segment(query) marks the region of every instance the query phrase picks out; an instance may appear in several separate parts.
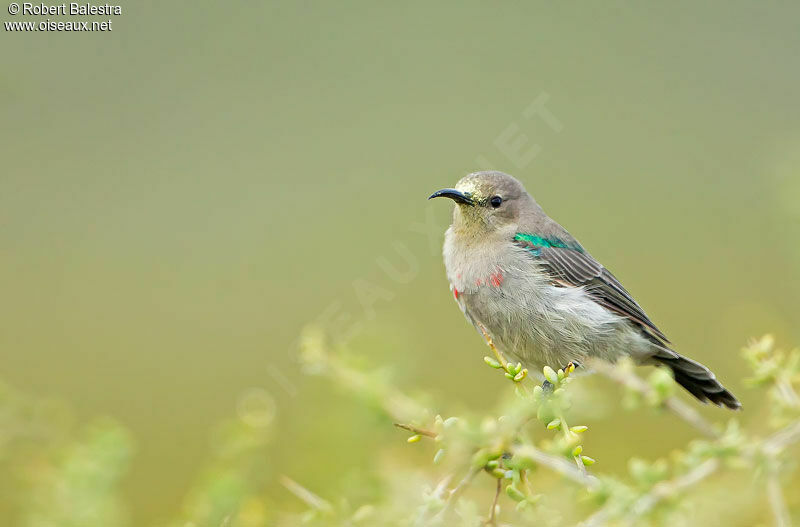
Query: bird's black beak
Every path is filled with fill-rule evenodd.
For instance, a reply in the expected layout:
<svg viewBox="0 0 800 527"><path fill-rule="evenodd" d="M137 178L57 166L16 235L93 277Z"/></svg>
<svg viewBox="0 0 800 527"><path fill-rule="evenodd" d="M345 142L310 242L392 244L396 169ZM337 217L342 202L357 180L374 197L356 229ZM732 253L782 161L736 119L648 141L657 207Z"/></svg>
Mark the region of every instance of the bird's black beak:
<svg viewBox="0 0 800 527"><path fill-rule="evenodd" d="M460 204L472 206L475 204L474 200L467 194L455 189L449 188L444 188L446 189L439 190L430 195L428 199L431 199L439 197L446 197L451 199Z"/></svg>

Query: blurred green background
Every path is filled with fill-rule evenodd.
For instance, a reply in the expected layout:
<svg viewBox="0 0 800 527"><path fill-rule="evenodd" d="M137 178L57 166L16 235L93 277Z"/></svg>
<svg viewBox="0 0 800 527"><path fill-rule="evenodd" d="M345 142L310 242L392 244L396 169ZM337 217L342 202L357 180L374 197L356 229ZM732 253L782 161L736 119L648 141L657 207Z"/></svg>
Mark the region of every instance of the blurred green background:
<svg viewBox="0 0 800 527"><path fill-rule="evenodd" d="M730 2L567 5L546 3L236 3L180 2L126 2L110 33L1 33L0 128L0 378L22 392L62 404L52 418L81 423L101 414L112 417L131 433L131 468L120 478L134 525L151 525L172 517L213 450L215 424L257 406L273 437L261 475L268 498L282 505L294 499L276 481L286 473L323 495L336 496L346 481L370 479L371 451L399 437L354 400L318 379L304 377L292 355L301 327L315 320L374 364L392 367L398 387L432 393L442 414L493 407L506 383L481 364L484 346L452 302L438 250L451 205L424 200L429 193L487 165L517 175L542 205L620 278L680 350L709 365L744 402L744 422L758 418L762 402L740 382L746 372L737 351L749 338L771 331L785 347L800 342L800 104L798 6ZM684 444L692 432L642 411L633 429L631 414L593 424L592 448L607 472L621 471L638 444L663 454ZM561 124L560 131L524 111L538 98ZM614 408L617 394L603 379L590 379L601 405ZM503 145L518 141L520 152L539 152L521 162ZM0 514L13 514L13 499L0 499ZM447 366L458 368L457 377L439 374Z"/></svg>

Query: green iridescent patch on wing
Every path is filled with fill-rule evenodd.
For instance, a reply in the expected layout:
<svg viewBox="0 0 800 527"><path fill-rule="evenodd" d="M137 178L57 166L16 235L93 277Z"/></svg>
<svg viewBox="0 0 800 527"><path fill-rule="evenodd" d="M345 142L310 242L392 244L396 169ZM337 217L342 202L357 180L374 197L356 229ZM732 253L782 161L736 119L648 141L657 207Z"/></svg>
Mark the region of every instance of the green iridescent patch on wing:
<svg viewBox="0 0 800 527"><path fill-rule="evenodd" d="M580 252L584 252L583 248L576 242L568 243L556 237L545 237L534 234L521 233L517 233L513 239L538 256L541 249L550 247L574 250Z"/></svg>

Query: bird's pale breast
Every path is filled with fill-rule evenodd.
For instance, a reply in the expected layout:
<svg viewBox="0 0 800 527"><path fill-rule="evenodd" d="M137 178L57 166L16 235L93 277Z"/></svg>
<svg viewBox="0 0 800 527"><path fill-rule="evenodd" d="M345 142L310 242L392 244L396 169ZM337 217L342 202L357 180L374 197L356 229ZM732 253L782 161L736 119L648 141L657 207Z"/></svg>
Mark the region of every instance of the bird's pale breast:
<svg viewBox="0 0 800 527"><path fill-rule="evenodd" d="M483 328L492 338L502 352L521 361L529 368L539 370L544 364L557 368L587 355L613 360L620 355L648 347L625 320L594 302L581 288L555 286L531 256L509 242L485 243L473 246L462 243L448 231L444 249L445 263L454 297L469 321L478 328Z"/></svg>

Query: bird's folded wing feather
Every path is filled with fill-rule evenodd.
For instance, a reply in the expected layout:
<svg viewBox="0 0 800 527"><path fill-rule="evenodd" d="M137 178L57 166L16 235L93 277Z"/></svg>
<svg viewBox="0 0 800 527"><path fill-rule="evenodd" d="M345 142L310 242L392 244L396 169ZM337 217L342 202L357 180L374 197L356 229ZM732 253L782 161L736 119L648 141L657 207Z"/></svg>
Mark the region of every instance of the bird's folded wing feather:
<svg viewBox="0 0 800 527"><path fill-rule="evenodd" d="M651 335L668 344L668 339L647 316L643 310L619 282L614 275L583 250L577 241L572 240L565 242L560 239L552 239L526 234L518 234L513 242L523 248L541 263L543 268L549 273L556 285L568 287L582 287L595 302L612 311L627 318Z"/></svg>

